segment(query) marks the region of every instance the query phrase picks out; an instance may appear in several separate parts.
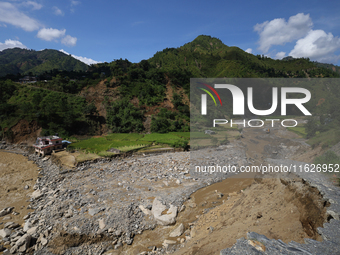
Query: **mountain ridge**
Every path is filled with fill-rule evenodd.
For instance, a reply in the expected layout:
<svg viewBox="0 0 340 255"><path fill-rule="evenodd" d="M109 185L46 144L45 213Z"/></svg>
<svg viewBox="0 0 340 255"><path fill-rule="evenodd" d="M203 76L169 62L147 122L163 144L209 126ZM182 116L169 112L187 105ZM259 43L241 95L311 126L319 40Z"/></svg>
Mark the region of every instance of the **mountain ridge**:
<svg viewBox="0 0 340 255"><path fill-rule="evenodd" d="M25 75L31 73L35 75L41 74L45 72L48 72L54 69L65 71L85 71L88 69L88 65L76 59L70 55L68 55L60 51L52 49L46 49L39 51L31 50L29 49L13 48L11 49L6 49L0 52L0 76L5 76L9 74L15 75L19 73L22 75Z"/></svg>

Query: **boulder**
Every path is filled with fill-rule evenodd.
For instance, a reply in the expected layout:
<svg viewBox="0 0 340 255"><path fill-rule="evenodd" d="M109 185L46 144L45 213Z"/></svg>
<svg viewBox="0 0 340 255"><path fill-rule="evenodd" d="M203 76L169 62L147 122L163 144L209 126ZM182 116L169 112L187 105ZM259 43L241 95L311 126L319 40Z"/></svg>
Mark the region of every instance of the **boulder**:
<svg viewBox="0 0 340 255"><path fill-rule="evenodd" d="M172 231L169 236L172 237L178 237L182 235L184 231L184 226L182 222L181 224Z"/></svg>
<svg viewBox="0 0 340 255"><path fill-rule="evenodd" d="M15 244L15 246L19 247L24 246L27 248L25 250L29 247L31 239L31 236L28 234L26 234L24 235L18 240L17 241Z"/></svg>
<svg viewBox="0 0 340 255"><path fill-rule="evenodd" d="M23 230L24 232L28 232L26 231L28 230L32 227L32 223L30 221L26 221L24 225Z"/></svg>
<svg viewBox="0 0 340 255"><path fill-rule="evenodd" d="M43 194L40 190L36 190L31 194L31 198L36 199L38 199L43 196Z"/></svg>
<svg viewBox="0 0 340 255"><path fill-rule="evenodd" d="M153 202L152 210L151 211L153 216L157 222L159 224L165 226L175 224L176 220L177 212L177 207L172 205L171 204L169 209L167 209L167 206L162 204L162 202L156 198L155 198Z"/></svg>
<svg viewBox="0 0 340 255"><path fill-rule="evenodd" d="M10 234L13 232L9 229L5 228L3 229L1 229L0 232L0 237L4 238L10 236Z"/></svg>
<svg viewBox="0 0 340 255"><path fill-rule="evenodd" d="M28 230L27 229L27 234L30 235L35 235L37 231L37 227L38 229L37 225L36 227L33 227Z"/></svg>

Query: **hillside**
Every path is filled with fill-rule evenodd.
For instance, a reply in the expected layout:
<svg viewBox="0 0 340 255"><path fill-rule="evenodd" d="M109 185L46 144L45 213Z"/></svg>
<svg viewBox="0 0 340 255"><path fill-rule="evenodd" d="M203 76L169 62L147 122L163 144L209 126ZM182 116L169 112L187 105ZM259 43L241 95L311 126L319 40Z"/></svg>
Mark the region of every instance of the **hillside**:
<svg viewBox="0 0 340 255"><path fill-rule="evenodd" d="M222 43L219 39L204 35L200 35L194 40L178 48L167 48L161 52L157 52L153 57L149 59L150 63L163 70L184 70L192 74L192 77L238 77L242 78L259 77L281 77L285 78L292 77L317 77L322 74L323 77L339 77L339 74L335 73L333 69L327 69L325 65L318 65L306 58L292 59L290 61L276 60L260 55L253 55L246 52L237 47L230 47Z"/></svg>
<svg viewBox="0 0 340 255"><path fill-rule="evenodd" d="M0 77L9 74L26 74L30 73L37 75L54 69L66 71L86 71L88 67L86 64L70 56L59 51L50 49L46 49L41 51L38 51L16 48L12 49L6 49L0 52Z"/></svg>
<svg viewBox="0 0 340 255"><path fill-rule="evenodd" d="M80 64L73 58L55 50L46 50L39 52L19 49L7 50L2 52L6 57L0 58L4 66L13 70L17 70L18 66L26 59L23 70L37 74L41 81L33 84L17 84L15 76L12 81L0 81L0 135L15 136L11 130L17 122L24 119L29 122L42 128L42 134L58 133L64 136L79 134L95 135L110 132L163 132L188 131L190 120L189 98L190 78L197 77L235 77L292 78L296 77L307 78L340 77L337 72L304 58L284 60L275 60L259 55L255 56L245 52L237 47L229 47L218 39L208 36L201 35L191 42L177 48L168 48L156 53L150 59L135 63L121 59L115 60L110 63L102 63L93 65L85 72L73 72ZM319 115L330 113L337 119L334 103L340 95L337 87L330 87L327 83L309 88L315 97L311 101L308 108ZM43 69L47 70L52 65L64 66L62 70L56 70L46 73L41 73ZM10 58L12 52L14 56L22 55L22 61L18 58ZM56 60L52 63L46 56L54 56ZM29 69L30 63L42 63ZM35 56L29 61L29 56Z"/></svg>

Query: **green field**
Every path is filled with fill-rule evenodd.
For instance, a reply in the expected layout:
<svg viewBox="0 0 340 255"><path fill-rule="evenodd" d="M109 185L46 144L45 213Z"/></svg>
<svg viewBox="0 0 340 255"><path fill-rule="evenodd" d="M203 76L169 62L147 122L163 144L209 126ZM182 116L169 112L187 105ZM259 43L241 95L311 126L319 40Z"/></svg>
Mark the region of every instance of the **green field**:
<svg viewBox="0 0 340 255"><path fill-rule="evenodd" d="M287 127L287 130L291 131L295 133L301 137L304 138L306 138L306 134L305 127L299 126L295 126L297 127Z"/></svg>
<svg viewBox="0 0 340 255"><path fill-rule="evenodd" d="M101 156L105 157L109 157L117 153L107 151L112 148L117 149L124 153L124 152L133 151L141 149L152 146L157 144L161 147L167 147L169 146L177 148L180 147L186 149L189 141L190 136L190 132L173 132L164 134L156 133L148 134L142 135L144 134L130 133L131 134L123 133L113 133L105 136L99 137L94 137L84 140L78 141L69 145L68 148L70 150L78 150L83 151L89 153L95 153Z"/></svg>

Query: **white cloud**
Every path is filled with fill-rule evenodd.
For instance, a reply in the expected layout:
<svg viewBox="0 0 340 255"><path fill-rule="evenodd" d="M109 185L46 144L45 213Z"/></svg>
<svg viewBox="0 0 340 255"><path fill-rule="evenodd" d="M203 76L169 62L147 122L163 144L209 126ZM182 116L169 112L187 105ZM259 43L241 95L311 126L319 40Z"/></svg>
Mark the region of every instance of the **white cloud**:
<svg viewBox="0 0 340 255"><path fill-rule="evenodd" d="M80 4L82 2L74 0L69 1L71 2L71 7L70 11L73 12L75 11L75 8L72 8Z"/></svg>
<svg viewBox="0 0 340 255"><path fill-rule="evenodd" d="M32 6L32 9L35 10L40 10L43 6L40 4L33 1L27 1L23 3L23 5L28 6Z"/></svg>
<svg viewBox="0 0 340 255"><path fill-rule="evenodd" d="M0 2L0 21L19 27L25 30L26 31L33 31L39 29L40 25L39 22L34 19L29 17L23 13L18 10L13 4L6 2Z"/></svg>
<svg viewBox="0 0 340 255"><path fill-rule="evenodd" d="M291 16L287 22L282 18L275 19L270 21L266 21L260 24L256 24L254 27L254 31L256 31L260 35L259 44L260 45L258 49L265 53L267 53L269 49L272 45L283 45L288 42L299 39L305 36L311 29L313 24L309 14L298 13L297 15Z"/></svg>
<svg viewBox="0 0 340 255"><path fill-rule="evenodd" d="M50 41L55 40L59 38L64 36L66 31L66 29L61 30L50 28L43 28L38 32L37 37L46 41Z"/></svg>
<svg viewBox="0 0 340 255"><path fill-rule="evenodd" d="M80 1L72 0L71 1L71 6L75 6L81 3Z"/></svg>
<svg viewBox="0 0 340 255"><path fill-rule="evenodd" d="M250 53L252 53L252 49L250 48L249 48L245 50L245 52Z"/></svg>
<svg viewBox="0 0 340 255"><path fill-rule="evenodd" d="M67 46L75 46L77 41L77 38L75 37L69 36L71 35L66 35L61 41L61 43Z"/></svg>
<svg viewBox="0 0 340 255"><path fill-rule="evenodd" d="M76 59L77 59L82 62L89 65L94 64L101 63L101 62L93 60L93 59L88 58L79 56L71 55L73 57ZM70 55L70 54L62 49L59 51L62 52L68 55Z"/></svg>
<svg viewBox="0 0 340 255"><path fill-rule="evenodd" d="M277 59L281 59L285 57L286 53L287 52L281 52L283 51L279 52L278 52L275 57Z"/></svg>
<svg viewBox="0 0 340 255"><path fill-rule="evenodd" d="M340 58L340 56L333 53L340 49L340 37L334 37L332 33L327 33L322 30L310 30L308 34L303 38L297 41L295 46L293 50L288 54L296 58L303 57L307 57L313 60L316 60L320 62L328 62L336 63Z"/></svg>
<svg viewBox="0 0 340 255"><path fill-rule="evenodd" d="M0 51L4 50L5 49L14 48L18 47L19 48L25 48L23 49L28 48L20 42L20 41L8 39L9 40L5 40L5 43L1 43L0 41Z"/></svg>
<svg viewBox="0 0 340 255"><path fill-rule="evenodd" d="M62 10L55 6L53 8L55 16L56 15L58 15L63 16L64 14Z"/></svg>

